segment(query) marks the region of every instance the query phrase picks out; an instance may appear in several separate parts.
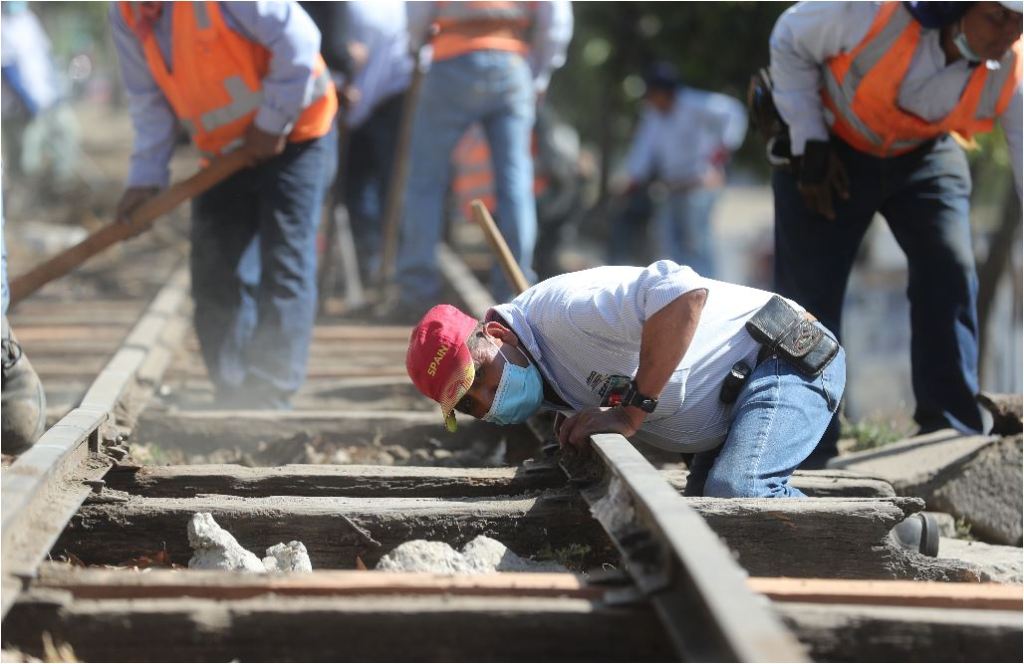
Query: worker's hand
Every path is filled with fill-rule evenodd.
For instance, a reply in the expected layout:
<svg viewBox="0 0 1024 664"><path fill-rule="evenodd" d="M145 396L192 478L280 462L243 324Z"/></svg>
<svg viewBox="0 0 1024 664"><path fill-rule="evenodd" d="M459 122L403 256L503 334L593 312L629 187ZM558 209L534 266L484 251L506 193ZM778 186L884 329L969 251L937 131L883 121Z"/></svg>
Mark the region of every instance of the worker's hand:
<svg viewBox="0 0 1024 664"><path fill-rule="evenodd" d="M808 209L822 215L831 221L836 218L834 202L836 196L843 200L849 199L849 181L844 167L839 157L826 141L807 141L800 165L798 188Z"/></svg>
<svg viewBox="0 0 1024 664"><path fill-rule="evenodd" d="M159 193L160 188L151 186L149 187L130 187L126 189L117 205L115 215L115 219L117 223L126 225L131 223L131 214L145 202ZM149 226L148 225L139 228L139 233Z"/></svg>
<svg viewBox="0 0 1024 664"><path fill-rule="evenodd" d="M715 189L724 186L725 182L725 175L724 170L718 167L712 167L707 169L700 179L700 186L707 189Z"/></svg>
<svg viewBox="0 0 1024 664"><path fill-rule="evenodd" d="M249 165L252 166L269 159L282 153L287 145L287 135L273 134L260 129L253 123L247 131L245 141L241 149L246 151L249 155Z"/></svg>
<svg viewBox="0 0 1024 664"><path fill-rule="evenodd" d="M557 431L559 443L563 446L569 445L580 450L589 439L590 435L600 433L617 433L627 437L634 435L639 427L639 423L629 410L634 410L618 407L589 407L565 419Z"/></svg>

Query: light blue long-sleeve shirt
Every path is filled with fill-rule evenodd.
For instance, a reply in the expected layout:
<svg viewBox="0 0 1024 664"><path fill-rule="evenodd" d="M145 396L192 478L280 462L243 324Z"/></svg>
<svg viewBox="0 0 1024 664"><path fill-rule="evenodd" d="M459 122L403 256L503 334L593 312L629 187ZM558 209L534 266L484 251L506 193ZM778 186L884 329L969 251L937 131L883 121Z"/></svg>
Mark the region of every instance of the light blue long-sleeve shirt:
<svg viewBox="0 0 1024 664"><path fill-rule="evenodd" d="M564 64L568 45L571 40L574 24L571 4L570 0L550 0L530 3L533 10L530 32L531 36L527 58L533 74L535 90L542 94L546 89L553 72ZM414 50L427 41L430 25L436 20L438 9L436 2L413 1L406 4L410 41Z"/></svg>
<svg viewBox="0 0 1024 664"><path fill-rule="evenodd" d="M288 134L301 112L312 100L315 80L312 74L320 47L320 33L305 11L294 2L257 1L253 2L217 2L228 27L250 40L259 43L271 52L269 71L262 81L264 99L253 121L260 130L275 134ZM129 108L135 133L128 186L166 186L169 180L169 162L174 148L176 120L175 114L151 73L140 42L125 22L116 3L111 9L110 18L124 83L129 96ZM171 7L169 3L154 26L153 32L166 64L171 62Z"/></svg>
<svg viewBox="0 0 1024 664"><path fill-rule="evenodd" d="M360 95L358 100L352 107L346 117L347 126L357 127L363 124L377 105L388 98L405 90L410 84L413 65L409 50L409 37L406 25L406 3L400 0L349 0L346 4L347 13L346 30L346 41L359 42L367 48L368 58L364 66L356 73L353 83Z"/></svg>
<svg viewBox="0 0 1024 664"><path fill-rule="evenodd" d="M778 19L770 37L771 73L774 86L773 97L781 117L788 123L793 154L802 155L807 140L828 140L829 132L820 92L824 84L823 69L829 58L852 49L863 39L882 7L880 2L800 2L791 7ZM924 29L911 62L900 83L897 98L899 108L930 122L942 120L955 108L973 71L972 65L962 58L948 64L941 43L941 30ZM1008 144L1018 196L1021 192L1024 146L1024 92L1019 84L1011 97L1010 104L998 119ZM979 66L998 69L999 62L990 60Z"/></svg>
<svg viewBox="0 0 1024 664"><path fill-rule="evenodd" d="M691 184L697 182L717 165L713 163L723 149L730 152L740 146L746 133L747 115L741 103L733 98L722 94L685 87L678 92L671 110L666 115L650 107L645 109L626 160L626 169L631 179L639 182L655 177L671 184Z"/></svg>

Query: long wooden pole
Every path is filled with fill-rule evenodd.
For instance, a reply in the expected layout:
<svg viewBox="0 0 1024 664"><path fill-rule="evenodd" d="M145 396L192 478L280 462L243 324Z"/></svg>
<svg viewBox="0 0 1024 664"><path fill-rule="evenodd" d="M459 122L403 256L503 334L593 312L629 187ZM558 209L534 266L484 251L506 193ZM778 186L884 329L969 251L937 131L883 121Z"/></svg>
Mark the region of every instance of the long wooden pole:
<svg viewBox="0 0 1024 664"><path fill-rule="evenodd" d="M480 199L474 199L471 204L474 220L479 224L483 231L510 283L518 294L529 288L529 283L508 246L496 224L486 207Z"/></svg>
<svg viewBox="0 0 1024 664"><path fill-rule="evenodd" d="M127 223L113 222L92 233L79 243L49 259L11 281L10 286L10 297L12 306L48 283L67 274L110 246L148 230L156 219L171 211L184 202L204 192L232 175L247 165L250 156L240 149L226 155L215 158L208 166L184 181L175 184L146 201L133 211Z"/></svg>
<svg viewBox="0 0 1024 664"><path fill-rule="evenodd" d="M409 155L415 111L426 67L423 61L423 47L413 54L414 64L411 82L405 97L389 182L383 218L383 232L381 256L377 277L378 284L386 284L392 277L397 254L404 201L405 186L409 169Z"/></svg>

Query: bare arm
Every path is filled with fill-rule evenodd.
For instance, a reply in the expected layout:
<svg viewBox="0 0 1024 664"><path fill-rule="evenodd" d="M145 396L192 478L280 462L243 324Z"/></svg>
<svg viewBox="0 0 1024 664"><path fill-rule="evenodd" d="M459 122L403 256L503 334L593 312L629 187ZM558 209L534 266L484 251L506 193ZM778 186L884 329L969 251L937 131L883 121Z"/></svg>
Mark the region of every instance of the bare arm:
<svg viewBox="0 0 1024 664"><path fill-rule="evenodd" d="M658 397L685 355L694 337L707 297L707 289L696 289L683 294L653 315L643 324L642 331L639 367L634 380L640 393L654 398ZM636 407L614 408L591 407L584 410L567 419L560 428L558 433L560 443L582 446L591 435L597 433L619 433L627 437L636 433L648 414Z"/></svg>

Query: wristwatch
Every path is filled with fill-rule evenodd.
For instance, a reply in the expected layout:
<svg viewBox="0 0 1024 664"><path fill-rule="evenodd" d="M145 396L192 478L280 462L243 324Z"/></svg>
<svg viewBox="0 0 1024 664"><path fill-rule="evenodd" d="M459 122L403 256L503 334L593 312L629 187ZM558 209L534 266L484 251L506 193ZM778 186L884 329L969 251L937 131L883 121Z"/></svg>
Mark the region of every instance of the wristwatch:
<svg viewBox="0 0 1024 664"><path fill-rule="evenodd" d="M647 396L638 391L635 381L631 380L628 388L620 404L622 407L631 406L636 407L647 413L653 413L658 404L658 399Z"/></svg>

